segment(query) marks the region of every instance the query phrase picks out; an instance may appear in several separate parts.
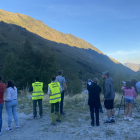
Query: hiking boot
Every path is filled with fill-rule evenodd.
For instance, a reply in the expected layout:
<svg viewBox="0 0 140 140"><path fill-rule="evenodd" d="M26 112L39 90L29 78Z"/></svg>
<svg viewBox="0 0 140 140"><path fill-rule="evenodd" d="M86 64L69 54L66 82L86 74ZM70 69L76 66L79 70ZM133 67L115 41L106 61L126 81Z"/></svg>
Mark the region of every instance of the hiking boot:
<svg viewBox="0 0 140 140"><path fill-rule="evenodd" d="M61 123L61 120L56 119L58 120L55 121Z"/></svg>
<svg viewBox="0 0 140 140"><path fill-rule="evenodd" d="M133 121L134 119L131 117L129 117L129 121Z"/></svg>
<svg viewBox="0 0 140 140"><path fill-rule="evenodd" d="M38 118L33 116L33 117L31 118L36 119Z"/></svg>
<svg viewBox="0 0 140 140"><path fill-rule="evenodd" d="M114 123L115 121L115 119L113 117L111 120L111 123Z"/></svg>
<svg viewBox="0 0 140 140"><path fill-rule="evenodd" d="M107 120L103 123L111 123L111 120Z"/></svg>
<svg viewBox="0 0 140 140"><path fill-rule="evenodd" d="M65 113L63 112L60 113L61 115L65 115Z"/></svg>
<svg viewBox="0 0 140 140"><path fill-rule="evenodd" d="M19 130L19 126L17 124L16 128L17 132Z"/></svg>
<svg viewBox="0 0 140 140"><path fill-rule="evenodd" d="M126 115L124 118L124 120L128 120L129 119Z"/></svg>
<svg viewBox="0 0 140 140"><path fill-rule="evenodd" d="M97 126L99 126L98 122L96 125Z"/></svg>
<svg viewBox="0 0 140 140"><path fill-rule="evenodd" d="M41 119L44 117L40 116L40 120Z"/></svg>
<svg viewBox="0 0 140 140"><path fill-rule="evenodd" d="M9 132L11 132L12 131L11 127L8 127L5 129Z"/></svg>
<svg viewBox="0 0 140 140"><path fill-rule="evenodd" d="M55 123L51 123L52 126L55 126Z"/></svg>

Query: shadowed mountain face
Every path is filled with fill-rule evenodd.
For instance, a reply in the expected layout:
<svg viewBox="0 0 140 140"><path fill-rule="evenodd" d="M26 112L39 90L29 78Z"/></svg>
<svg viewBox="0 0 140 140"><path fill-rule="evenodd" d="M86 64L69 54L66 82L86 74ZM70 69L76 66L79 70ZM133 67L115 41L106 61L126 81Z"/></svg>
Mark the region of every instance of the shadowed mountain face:
<svg viewBox="0 0 140 140"><path fill-rule="evenodd" d="M70 34L64 34L53 29L49 27L42 22L34 19L28 16L15 13L5 12L7 11L1 10L0 11L0 61L0 67L4 66L3 65L5 56L10 52L13 52L16 57L23 48L23 46L25 39L25 38L29 38L34 49L38 50L42 50L44 53L44 55L47 55L47 51L45 48L46 45L50 47L53 52L55 52L57 61L60 66L60 68L64 70L67 74L71 72L77 73L80 79L81 79L84 74L87 73L92 73L92 74L97 76L101 75L101 72L107 70L111 72L109 73L112 73L118 69L122 69L126 74L127 75L132 75L136 73L133 71L109 57L104 54L96 48L89 43Z"/></svg>
<svg viewBox="0 0 140 140"><path fill-rule="evenodd" d="M127 62L129 63L124 63L124 67L125 66L136 72L140 70L140 64L131 63Z"/></svg>

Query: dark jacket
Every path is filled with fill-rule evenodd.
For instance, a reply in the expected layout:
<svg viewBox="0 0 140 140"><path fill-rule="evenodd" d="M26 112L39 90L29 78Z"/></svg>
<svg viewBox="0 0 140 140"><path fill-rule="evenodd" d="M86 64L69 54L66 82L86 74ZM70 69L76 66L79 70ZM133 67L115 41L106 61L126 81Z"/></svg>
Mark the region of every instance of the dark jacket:
<svg viewBox="0 0 140 140"><path fill-rule="evenodd" d="M115 98L115 94L114 85L114 80L113 79L109 77L109 78L104 81L103 88L104 98L107 100L111 100Z"/></svg>
<svg viewBox="0 0 140 140"><path fill-rule="evenodd" d="M100 107L100 94L101 90L100 86L99 86L96 84L92 83L92 84L88 86L89 97L88 101L88 105L98 107Z"/></svg>

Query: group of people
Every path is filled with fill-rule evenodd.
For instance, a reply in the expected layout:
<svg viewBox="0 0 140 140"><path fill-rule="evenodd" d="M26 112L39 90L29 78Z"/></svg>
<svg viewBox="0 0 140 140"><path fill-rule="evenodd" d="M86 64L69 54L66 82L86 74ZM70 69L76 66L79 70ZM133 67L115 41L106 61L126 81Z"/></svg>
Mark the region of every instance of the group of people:
<svg viewBox="0 0 140 140"><path fill-rule="evenodd" d="M51 82L48 86L48 92L50 99L51 113L52 121L51 125L55 126L57 122L61 123L61 115L65 115L63 108L64 92L65 90L67 95L69 93L68 92L66 84L65 79L62 75L62 71L59 71L57 77L53 76L51 78ZM5 101L5 105L8 117L8 125L7 130L11 132L12 114L15 122L16 130L20 129L19 128L19 126L17 112L17 89L13 81L11 80L7 81L6 86L1 80L1 75L0 78L0 134L1 136L2 122L2 112ZM89 79L87 86L89 98L88 99L88 103L90 111L91 119L91 125L94 126L95 124L94 117L94 113L95 111L96 119L96 125L99 126L99 108L101 113L104 113L103 112L100 100L101 87L98 84L99 80L95 77L93 80ZM104 98L103 98L105 109L106 107L107 113L107 119L104 123L111 123L115 122L114 100L115 96L114 83L113 79L109 76L109 71L104 71L106 72L102 72L102 78L104 79L103 88L103 92ZM126 107L124 119L125 120L133 121L132 114L132 108L134 101L135 98L136 100L136 91L140 93L140 83L135 79L130 80L132 81L127 81L123 87L121 88L124 92ZM32 85L30 89L30 92L32 92L33 108L33 118L36 119L37 117L37 112L36 110L38 102L40 119L42 118L43 114L42 104L42 100L44 97L44 91L43 82L39 82L39 77L35 77L35 81ZM5 100L4 98L4 94L6 88ZM55 113L57 116L57 121L55 118ZM128 111L129 113L129 118L128 115Z"/></svg>
<svg viewBox="0 0 140 140"><path fill-rule="evenodd" d="M102 112L103 114L102 107L100 102L100 98L101 88L98 84L99 80L96 78L94 78L93 81L90 79L89 78L87 86L89 98L88 99L88 103L90 111L91 119L91 125L94 126L95 124L94 116L94 112L95 112L96 118L96 126L99 126L99 108L101 113ZM107 71L103 72L102 73L102 78L104 79L103 86L103 92L104 98L103 98L105 109L106 107L107 113L107 120L104 122L107 123L114 123L115 121L114 101L115 97L114 83L113 79L109 76L109 72ZM135 79L130 80L132 81L127 81L121 89L124 91L124 97L126 106L124 120L128 120L131 121L133 120L132 115L132 109L134 101L134 98L135 100L137 95L136 92L139 92L140 94L140 82L139 82ZM129 115L128 117L128 113L129 111Z"/></svg>
<svg viewBox="0 0 140 140"><path fill-rule="evenodd" d="M14 118L16 128L14 129L19 130L19 126L17 112L17 89L13 81L12 80L8 80L6 83L2 83L1 76L0 77L0 135L3 133L1 132L2 126L2 112L4 105L4 101L5 103L5 105L8 116L8 127L6 128L8 132L12 131L11 127L12 119L12 115ZM61 115L65 115L65 114L63 110L64 91L65 89L66 93L67 95L68 93L67 87L66 84L65 79L66 78L62 77L62 71L59 71L57 77L52 76L51 78L51 82L52 83L48 84L48 93L50 97L51 112L52 120L52 125L55 126L55 113L56 113L58 117L57 122L61 122L60 113ZM32 92L33 110L33 118L36 119L37 117L37 112L36 110L37 106L37 102L39 107L39 111L40 119L41 119L43 115L42 100L43 98L44 100L44 91L43 82L39 82L39 78L37 75L35 78L35 81L32 85L30 89L30 92ZM4 97L4 92L5 94L5 100ZM6 89L6 94L5 92Z"/></svg>
<svg viewBox="0 0 140 140"><path fill-rule="evenodd" d="M7 129L6 127L7 131L11 131L12 116L14 117L15 125L16 125L15 129L18 130L19 128L18 118L17 113L17 88L15 86L13 81L11 80L7 81L6 85L5 83L2 83L1 79L1 75L0 77L0 136L2 132L1 133L2 125L2 112L4 105L4 101L5 103L5 107L7 112L8 118L8 125ZM4 98L4 94L6 88L5 100Z"/></svg>
<svg viewBox="0 0 140 140"><path fill-rule="evenodd" d="M68 93L67 87L66 84L65 79L66 78L62 77L62 71L59 71L57 77L53 76L51 78L51 82L52 83L48 84L48 92L50 99L51 111L52 123L50 123L54 126L55 126L55 122L61 122L61 120L60 113L61 115L65 115L65 114L63 110L64 93L65 90L67 95ZM33 118L37 119L37 110L36 112L37 103L38 101L39 110L39 114L41 119L43 114L42 107L42 99L44 99L44 90L43 83L41 82L39 82L39 77L35 77L35 81L32 85L30 89L30 92L32 92L33 108ZM57 121L55 118L55 112L57 115Z"/></svg>

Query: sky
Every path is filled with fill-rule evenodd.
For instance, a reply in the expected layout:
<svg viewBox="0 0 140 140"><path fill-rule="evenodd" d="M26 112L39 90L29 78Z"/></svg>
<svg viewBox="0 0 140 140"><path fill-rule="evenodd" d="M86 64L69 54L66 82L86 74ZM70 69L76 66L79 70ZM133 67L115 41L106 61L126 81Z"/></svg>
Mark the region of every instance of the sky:
<svg viewBox="0 0 140 140"><path fill-rule="evenodd" d="M0 0L0 9L2 9L11 12L24 14L30 16L34 18L43 21L47 25L52 28L64 33L70 33L80 38L81 38L90 43L104 53L122 63L130 62L140 64L140 5L140 0L23 0L25 1L17 0Z"/></svg>

